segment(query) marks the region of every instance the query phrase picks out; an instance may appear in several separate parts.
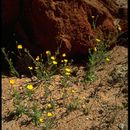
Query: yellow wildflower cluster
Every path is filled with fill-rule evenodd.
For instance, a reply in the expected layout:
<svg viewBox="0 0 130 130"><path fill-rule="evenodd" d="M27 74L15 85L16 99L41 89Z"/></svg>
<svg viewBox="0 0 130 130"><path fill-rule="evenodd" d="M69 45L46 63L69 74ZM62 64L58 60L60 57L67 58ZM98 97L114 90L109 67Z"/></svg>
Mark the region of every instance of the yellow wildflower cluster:
<svg viewBox="0 0 130 130"><path fill-rule="evenodd" d="M64 69L67 70L65 71L70 73L72 71L68 68Z"/></svg>
<svg viewBox="0 0 130 130"><path fill-rule="evenodd" d="M69 61L67 59L63 59L62 58L61 63L65 63L65 64ZM63 57L65 58L66 57L66 53L63 53L62 56Z"/></svg>
<svg viewBox="0 0 130 130"><path fill-rule="evenodd" d="M65 71L65 75L69 76L70 74L71 76L71 69L70 68L66 68Z"/></svg>

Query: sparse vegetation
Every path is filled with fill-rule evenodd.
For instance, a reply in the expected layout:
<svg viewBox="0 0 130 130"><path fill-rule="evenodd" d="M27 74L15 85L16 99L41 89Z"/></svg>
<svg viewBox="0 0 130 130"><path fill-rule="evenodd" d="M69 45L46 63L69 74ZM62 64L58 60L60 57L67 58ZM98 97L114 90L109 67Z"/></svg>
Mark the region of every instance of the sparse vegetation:
<svg viewBox="0 0 130 130"><path fill-rule="evenodd" d="M102 105L102 108L107 109L111 107L103 105L104 101L100 104L101 101L97 101L101 98L98 94L100 89L104 89L102 83L99 83L99 87L95 88L92 88L92 91L90 95L84 94L89 87L90 83L94 83L99 78L96 74L98 67L111 63L110 54L107 50L107 46L104 40L98 38L94 40L97 42L97 46L92 49L89 49L88 61L86 61L86 65L84 70L84 74L80 77L82 80L80 82L77 76L78 70L75 73L76 76L73 75L73 65L71 61L66 58L66 53L60 54L58 49L54 56L49 50L48 50L42 54L34 58L26 48L21 44L17 43L17 47L20 57L24 52L32 60L33 64L28 66L28 69L32 77L36 77L36 80L31 79L29 83L27 82L23 85L18 86L18 89L15 88L16 81L12 79L8 82L13 89L13 93L11 98L13 101L13 109L8 116L13 113L15 118L14 120L21 118L26 115L27 120L22 120L20 124L24 125L28 122L33 122L37 129L48 130L53 130L56 126L61 117L64 116L64 117L77 110L81 112L81 115L87 116L96 110L92 110L92 106L95 102L96 105ZM109 111L112 115L111 110L106 110L106 112L103 116L103 118L99 124L100 129L104 129L104 121L108 121L107 125L111 126L114 123L117 113L111 116L111 119L105 119L109 113ZM14 76L19 77L19 74L14 67L12 61L9 57L7 53L5 52L5 48L2 48L2 52L4 53L5 57L9 64L10 68L10 73ZM116 109L115 107L113 111L121 110L127 107L127 103L123 106L119 106L115 103ZM96 21L93 15L93 28L96 29ZM59 61L57 57L59 55L63 58ZM100 109L99 116L104 112ZM59 79L56 83L55 80L59 75ZM76 83L79 88L74 87ZM91 99L92 103L90 105L89 102ZM117 28L120 30L121 32L121 28ZM45 56L48 59L44 59ZM86 97L82 97L83 94ZM100 82L102 80L100 77ZM99 111L98 110L95 112L96 113ZM74 78L75 80L76 82L74 82ZM84 88L83 86L87 86ZM20 90L19 88L23 88ZM110 80L113 82L115 81ZM95 128L97 128L93 126Z"/></svg>

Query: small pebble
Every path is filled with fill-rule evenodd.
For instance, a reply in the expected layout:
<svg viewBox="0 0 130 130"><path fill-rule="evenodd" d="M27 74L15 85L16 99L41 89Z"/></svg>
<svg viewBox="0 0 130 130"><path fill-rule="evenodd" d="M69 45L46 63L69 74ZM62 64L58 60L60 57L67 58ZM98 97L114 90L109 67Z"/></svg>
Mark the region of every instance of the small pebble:
<svg viewBox="0 0 130 130"><path fill-rule="evenodd" d="M121 122L118 126L118 127L120 130L124 130L125 125L122 123Z"/></svg>

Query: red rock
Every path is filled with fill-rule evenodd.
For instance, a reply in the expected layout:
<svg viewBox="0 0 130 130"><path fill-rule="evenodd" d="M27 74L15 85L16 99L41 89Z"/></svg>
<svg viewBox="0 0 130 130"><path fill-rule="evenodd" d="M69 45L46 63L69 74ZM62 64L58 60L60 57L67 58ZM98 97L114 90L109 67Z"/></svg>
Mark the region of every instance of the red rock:
<svg viewBox="0 0 130 130"><path fill-rule="evenodd" d="M103 34L107 34L107 36L109 32L113 32L114 34L115 28L115 27L113 23L114 19L114 17L112 16L107 4L102 0L89 0L91 1L85 0L61 0L63 1L55 0L23 0L23 5L19 7L21 7L21 11L19 14L21 17L16 26L16 30L18 34L25 43L25 45L35 52L46 51L44 50L56 51L57 47L61 45L60 51L63 52L67 52L75 55L76 54L86 54L88 48L92 48L96 45L95 40L98 36L97 31L101 31ZM13 12L18 10L18 7L15 7L11 14L5 18L2 19L6 19L8 17L9 20L4 20L10 22L10 21L15 18L11 17L12 16L17 16L18 12L13 13ZM95 18L98 14L99 17L96 22L96 30L93 29L92 22L92 17L90 16L95 16ZM14 4L16 2L17 4L17 0L14 0ZM9 15L9 12L5 12ZM10 3L13 1L9 2Z"/></svg>
<svg viewBox="0 0 130 130"><path fill-rule="evenodd" d="M2 6L1 5L2 9L2 15L1 13L2 18L2 22L3 26L8 26L9 27L16 23L16 19L18 18L19 12L19 0L2 0L1 4Z"/></svg>

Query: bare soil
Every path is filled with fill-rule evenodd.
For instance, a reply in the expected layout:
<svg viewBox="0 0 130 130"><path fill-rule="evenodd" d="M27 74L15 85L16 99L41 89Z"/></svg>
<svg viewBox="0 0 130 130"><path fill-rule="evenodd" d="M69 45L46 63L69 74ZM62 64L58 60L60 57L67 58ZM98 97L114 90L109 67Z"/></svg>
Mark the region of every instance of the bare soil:
<svg viewBox="0 0 130 130"><path fill-rule="evenodd" d="M127 80L128 62L128 48L121 46L115 46L110 52L110 62L104 64L98 67L96 73L97 77L96 81L89 84L82 84L78 83L73 84L67 89L68 93L72 90L75 90L74 94L70 93L68 98L63 102L61 97L61 93L63 93L63 88L59 88L58 86L60 78L57 74L53 79L52 84L49 88L52 93L52 99L57 101L58 106L54 113L56 117L56 122L52 130L128 130L128 84ZM22 78L10 77L2 76L2 130L31 130L29 129L38 130L42 129L38 128L31 122L26 125L21 125L21 121L29 119L24 115L17 119L19 120L14 119L9 116L9 113L13 111L14 109L12 96L12 92L14 88L21 92L23 91L23 86L29 82L31 78ZM80 98L80 108L71 112L66 113L66 109L61 105L73 102L71 101L73 96ZM43 97L42 88L43 90L42 83L37 88L34 97L39 100L39 107L42 107L41 98ZM15 79L15 85L12 87L10 86L9 81L11 79ZM79 66L78 76L82 75L83 71L82 66ZM85 114L83 111L85 106L89 111ZM73 80L77 80L76 76Z"/></svg>

